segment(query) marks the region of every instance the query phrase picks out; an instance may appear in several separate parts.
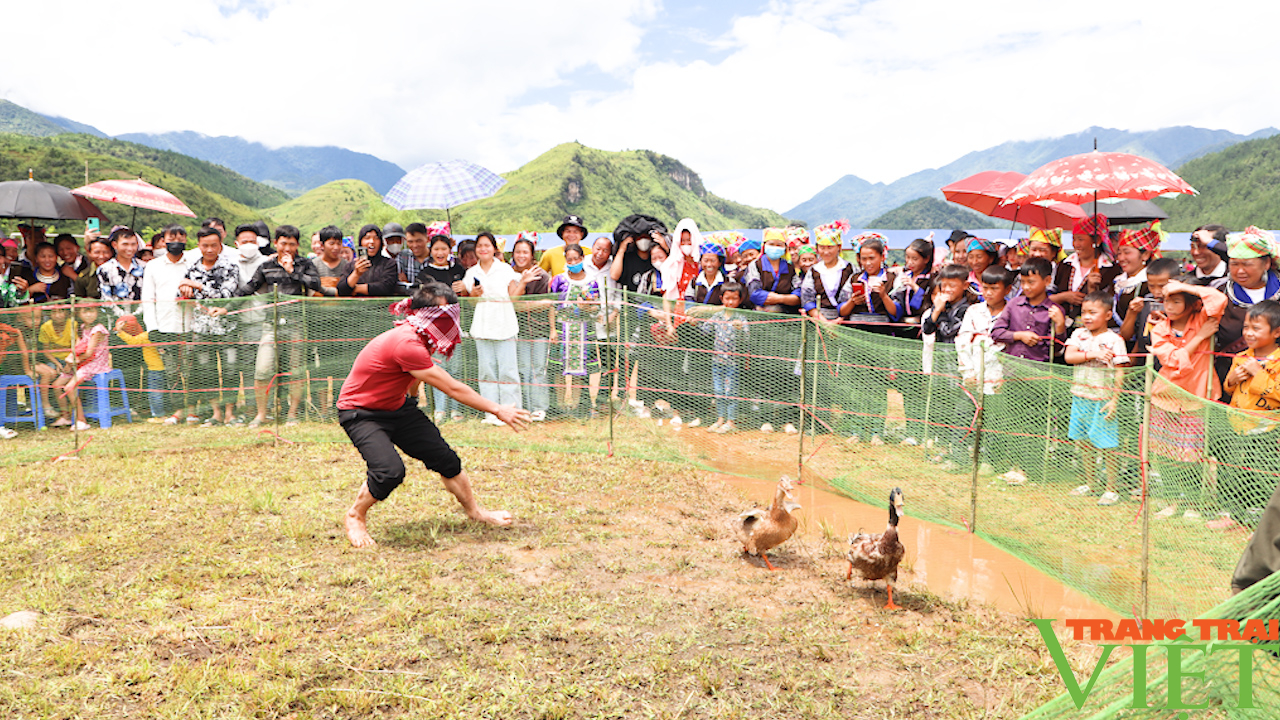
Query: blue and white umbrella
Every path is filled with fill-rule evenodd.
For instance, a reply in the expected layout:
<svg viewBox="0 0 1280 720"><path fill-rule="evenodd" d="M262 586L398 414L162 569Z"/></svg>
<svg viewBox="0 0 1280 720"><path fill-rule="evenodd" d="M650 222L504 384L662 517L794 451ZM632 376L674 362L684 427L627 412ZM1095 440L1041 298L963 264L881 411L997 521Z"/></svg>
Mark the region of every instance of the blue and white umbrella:
<svg viewBox="0 0 1280 720"><path fill-rule="evenodd" d="M467 202L492 196L506 181L496 174L476 164L463 160L454 160L445 162L428 163L409 172L394 185L384 198L385 202L398 210L419 209L445 209L447 213L451 208Z"/></svg>

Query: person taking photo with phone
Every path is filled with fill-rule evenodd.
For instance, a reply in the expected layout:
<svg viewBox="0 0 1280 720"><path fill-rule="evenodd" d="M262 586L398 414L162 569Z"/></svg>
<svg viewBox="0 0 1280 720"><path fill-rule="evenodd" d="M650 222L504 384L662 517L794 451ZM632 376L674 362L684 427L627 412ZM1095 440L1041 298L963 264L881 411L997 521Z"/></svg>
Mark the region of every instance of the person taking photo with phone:
<svg viewBox="0 0 1280 720"><path fill-rule="evenodd" d="M397 261L383 253L383 232L377 225L369 224L361 227L355 261L349 275L338 282L338 296L357 296L381 297L397 295L399 279Z"/></svg>

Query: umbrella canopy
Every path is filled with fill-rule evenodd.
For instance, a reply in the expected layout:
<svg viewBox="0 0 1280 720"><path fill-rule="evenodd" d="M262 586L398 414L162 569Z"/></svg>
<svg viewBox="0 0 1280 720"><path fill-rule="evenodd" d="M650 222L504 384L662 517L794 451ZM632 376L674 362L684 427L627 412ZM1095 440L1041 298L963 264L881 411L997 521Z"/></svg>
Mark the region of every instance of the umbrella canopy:
<svg viewBox="0 0 1280 720"><path fill-rule="evenodd" d="M1072 228L1076 219L1085 217L1085 213L1076 205L1055 201L1018 206L1001 204L1005 197L1028 176L1015 172L984 171L945 186L941 190L947 200L972 209L986 216L1018 222L1039 227Z"/></svg>
<svg viewBox="0 0 1280 720"><path fill-rule="evenodd" d="M462 160L426 164L409 172L394 185L384 198L387 203L398 210L421 209L448 209L470 201L492 196L506 181L496 174L476 164Z"/></svg>
<svg viewBox="0 0 1280 720"><path fill-rule="evenodd" d="M0 218L16 218L38 220L83 220L93 217L103 220L107 219L92 202L72 194L71 190L63 186L30 180L0 182Z"/></svg>
<svg viewBox="0 0 1280 720"><path fill-rule="evenodd" d="M1086 215L1102 214L1107 217L1109 225L1125 225L1146 223L1155 220L1164 220L1168 218L1168 213L1152 202L1146 200L1126 199L1125 200L1089 202L1079 206Z"/></svg>
<svg viewBox="0 0 1280 720"><path fill-rule="evenodd" d="M1004 199L1005 204L1026 205L1041 201L1054 200L1077 204L1090 200L1109 198L1132 198L1145 200L1170 193L1197 194L1196 190L1174 173L1157 162L1133 154L1095 151L1053 161L1035 170Z"/></svg>
<svg viewBox="0 0 1280 720"><path fill-rule="evenodd" d="M171 214L195 218L195 213L174 195L139 178L131 180L118 179L101 181L80 187L70 191L76 194L88 198Z"/></svg>

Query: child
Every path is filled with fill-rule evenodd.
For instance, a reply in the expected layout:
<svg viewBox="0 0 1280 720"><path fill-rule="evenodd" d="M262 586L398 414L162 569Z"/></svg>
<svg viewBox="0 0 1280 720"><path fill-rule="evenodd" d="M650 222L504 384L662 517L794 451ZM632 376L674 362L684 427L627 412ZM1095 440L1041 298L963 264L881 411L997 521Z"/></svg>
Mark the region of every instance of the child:
<svg viewBox="0 0 1280 720"><path fill-rule="evenodd" d="M1077 495L1086 495L1095 484L1096 451L1114 450L1120 445L1117 412L1124 381L1123 367L1129 364L1123 339L1108 328L1111 312L1111 293L1095 290L1084 297L1081 307L1080 324L1066 343L1065 358L1068 364L1074 365L1071 409L1068 438L1075 442L1078 455L1084 466L1086 484L1073 491ZM1118 459L1114 453L1104 453L1107 474L1105 491L1098 501L1098 505L1113 505L1120 499L1113 486L1118 473Z"/></svg>
<svg viewBox="0 0 1280 720"><path fill-rule="evenodd" d="M746 321L737 311L745 294L745 288L735 280L724 284L721 297L723 309L703 322L701 328L704 333L713 336L714 354L712 361L712 378L717 420L708 430L720 434L736 431L735 420L738 391L737 380L738 361L737 354L748 338L749 329Z"/></svg>
<svg viewBox="0 0 1280 720"><path fill-rule="evenodd" d="M1005 309L992 323L991 339L1005 345L1004 354L1009 357L1044 362L1052 360L1054 340L1064 337L1066 324L1062 309L1046 297L1053 266L1042 257L1033 257L1024 262L1019 272L1022 294L1007 301ZM1034 472L1043 472L1043 442L1050 442L1049 438L1037 439L1031 429L1041 427L1047 411L1043 381L1015 379L1006 383L1007 399L1006 407L1013 434L1007 436L1012 456ZM1044 371L1024 363L1015 363L1005 367L1006 375L1029 374L1039 377ZM1010 485L1019 485L1026 481L1026 475L1015 466L1003 477Z"/></svg>
<svg viewBox="0 0 1280 720"><path fill-rule="evenodd" d="M1270 490L1280 481L1280 433L1274 432L1280 419L1280 354L1280 300L1263 300L1249 308L1242 332L1248 347L1234 358L1224 384L1224 390L1233 394L1229 405L1239 411L1230 413L1229 420L1236 437L1224 444L1222 497L1234 516L1243 521L1247 517L1242 511L1263 506Z"/></svg>
<svg viewBox="0 0 1280 720"><path fill-rule="evenodd" d="M1003 371L999 358L1005 346L993 340L990 335L994 321L1004 310L1013 285L1011 273L997 266L985 269L981 277L983 302L969 305L955 340L960 375L963 383L974 394L981 392L986 426L997 432L988 437L989 456L995 469L1000 472L1011 470L1013 466L1006 440L1009 435L998 433L1009 424L1000 390L1003 377ZM982 386L979 390L980 373Z"/></svg>
<svg viewBox="0 0 1280 720"><path fill-rule="evenodd" d="M1164 310L1152 312L1152 352L1160 362L1160 372L1152 389L1150 439L1155 453L1185 464L1202 460L1204 445L1204 425L1199 413L1202 403L1195 398L1215 399L1221 394L1208 341L1217 331L1228 300L1224 294L1211 288L1171 281L1164 287Z"/></svg>
<svg viewBox="0 0 1280 720"><path fill-rule="evenodd" d="M68 306L58 305L50 307L50 319L41 325L38 336L38 344L44 357L42 362L35 364L34 369L42 386L49 387L60 373L70 371L65 368L65 359L75 345L78 332L77 324L71 318L71 312ZM44 413L51 426L58 427L70 425L72 421L65 417L68 408L65 400L54 393L45 392L44 397ZM56 412L50 402L51 398L58 404Z"/></svg>
<svg viewBox="0 0 1280 720"><path fill-rule="evenodd" d="M901 337L913 338L919 335L922 316L926 309L931 290L933 263L935 248L930 239L915 239L905 250L905 267L898 274L890 295L900 312L904 323L910 323L910 327L900 328L897 334ZM927 376L920 372L923 368L923 358L904 358L899 376L899 389L903 396L907 433L901 444L917 446L928 434L924 419L927 409Z"/></svg>
<svg viewBox="0 0 1280 720"><path fill-rule="evenodd" d="M1125 314L1118 333L1127 341L1135 365L1143 365L1150 344L1151 312L1162 308L1165 287L1171 279L1178 277L1180 269L1177 261L1171 258L1159 258L1152 261L1145 269L1145 293L1130 300L1124 310ZM1116 306L1117 313L1122 308Z"/></svg>
<svg viewBox="0 0 1280 720"><path fill-rule="evenodd" d="M959 332L966 311L970 304L967 282L970 270L961 264L948 264L941 268L934 279L931 309L925 314L921 332L934 336L936 343L953 344ZM955 374L955 362L952 355L948 352L945 363L935 363L932 370L944 376L946 385L938 394L939 399L945 398L943 406L949 409L943 433L947 440L947 455L954 460L962 460L962 455L960 423L973 408L958 389L958 384L951 379ZM940 454L930 459L935 462L943 462L946 458Z"/></svg>
<svg viewBox="0 0 1280 720"><path fill-rule="evenodd" d="M893 328L886 323L899 321L902 310L889 294L896 280L896 272L887 268L884 262L887 249L887 238L878 233L864 232L852 240L862 272L853 276L847 299L839 308L840 315L846 317L854 316L851 321L853 327L866 332L883 335L893 335ZM883 345L863 339L852 352L851 361L863 368L854 376L857 383L852 389L850 405L854 411L849 418L854 430L848 441L859 442L869 439L871 445L883 445L886 431L888 381L891 368L896 367L893 357L882 353Z"/></svg>
<svg viewBox="0 0 1280 720"><path fill-rule="evenodd" d="M115 321L115 334L127 344L141 347L144 362L147 391L151 416L148 422L161 423L167 419L163 394L164 388L165 370L163 362L156 347L150 342L148 333L134 315L127 315Z"/></svg>
<svg viewBox="0 0 1280 720"><path fill-rule="evenodd" d="M99 309L96 304L89 304L77 308L82 332L71 354L67 358L67 362L75 368L68 368L54 381L54 386L62 389L63 397L71 396L76 421L70 426L73 431L85 431L91 428L86 421L81 401L75 389L79 384L96 375L111 370L111 362L108 350L108 332L105 326L98 322Z"/></svg>
<svg viewBox="0 0 1280 720"><path fill-rule="evenodd" d="M563 250L566 272L551 279L550 292L559 296L559 303L551 310L550 319L551 368L560 370L564 379L562 405L568 408L578 408L574 377L588 376L591 419L598 417L597 402L602 367L597 343L593 340L594 322L598 316L599 305L598 276L594 277L585 270L583 250L577 245L567 245Z"/></svg>

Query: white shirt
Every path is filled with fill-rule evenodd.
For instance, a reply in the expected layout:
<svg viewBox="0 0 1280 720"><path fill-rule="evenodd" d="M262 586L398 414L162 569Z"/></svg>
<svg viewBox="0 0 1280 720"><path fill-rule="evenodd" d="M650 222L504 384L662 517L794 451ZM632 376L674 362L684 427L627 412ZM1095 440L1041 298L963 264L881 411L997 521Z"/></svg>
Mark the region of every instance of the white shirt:
<svg viewBox="0 0 1280 720"><path fill-rule="evenodd" d="M1003 372L999 357L1004 348L1004 344L996 342L989 336L994 320L989 307L984 303L977 303L969 306L962 321L960 330L955 339L959 369L963 379L977 381L979 363L982 363L984 394L994 395L1002 382Z"/></svg>
<svg viewBox="0 0 1280 720"><path fill-rule="evenodd" d="M1197 267L1195 268L1194 273L1196 278L1214 277L1213 278L1227 276L1228 267L1226 262L1220 260L1217 266L1210 272L1206 274Z"/></svg>
<svg viewBox="0 0 1280 720"><path fill-rule="evenodd" d="M475 298L477 288L481 289L480 300L475 306L470 332L472 338L490 340L507 340L517 336L519 326L509 292L509 284L513 281L519 281L520 277L513 268L505 263L495 259L486 273L478 263L466 271L463 282L471 296Z"/></svg>
<svg viewBox="0 0 1280 720"><path fill-rule="evenodd" d="M170 333L182 333L188 331L190 319L190 303L178 303L179 286L190 266L190 261L185 253L176 263L166 252L146 264L142 284L142 305L144 321L148 330Z"/></svg>
<svg viewBox="0 0 1280 720"><path fill-rule="evenodd" d="M1076 329L1066 343L1066 347L1086 353L1109 348L1114 356L1110 363L1093 359L1074 366L1072 394L1081 398L1098 401L1111 399L1115 386L1115 375L1114 368L1119 365L1127 365L1129 361L1124 340L1113 331L1107 330L1097 335L1082 327Z"/></svg>

